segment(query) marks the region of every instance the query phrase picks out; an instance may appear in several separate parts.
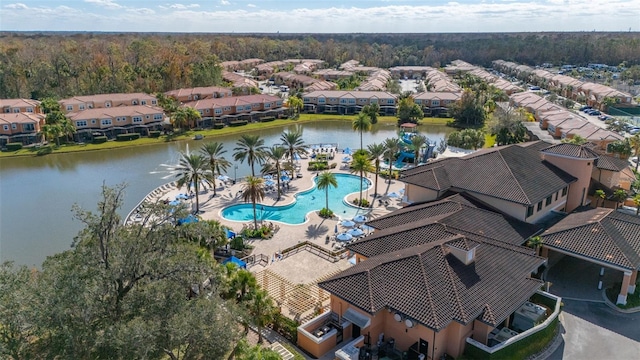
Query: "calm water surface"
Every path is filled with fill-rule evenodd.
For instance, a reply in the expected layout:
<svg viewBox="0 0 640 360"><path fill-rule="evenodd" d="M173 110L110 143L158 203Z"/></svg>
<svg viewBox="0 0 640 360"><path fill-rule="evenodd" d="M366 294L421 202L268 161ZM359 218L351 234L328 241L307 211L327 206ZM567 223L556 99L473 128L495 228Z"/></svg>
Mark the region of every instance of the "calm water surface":
<svg viewBox="0 0 640 360"><path fill-rule="evenodd" d="M83 224L73 219L72 206L77 204L86 209L95 210L101 185L113 186L120 183L128 183L126 199L120 212L123 217L148 193L158 186L173 180L160 164L174 164L188 145L191 151L196 151L203 141L184 141L133 148L38 157L0 159L0 261L12 260L19 264L39 266L47 256L68 249ZM338 143L339 147L359 148L359 135L351 129L350 122L324 122L304 124L304 139L306 143ZM363 144L380 143L387 138L397 136L395 125L379 124L363 136ZM420 126L420 132L436 142L452 130L442 126ZM227 150L226 159L232 159L232 152L239 135L231 135L204 140L222 142ZM262 130L258 132L269 146L278 143L283 128ZM250 172L248 164L238 164L237 177L247 176ZM227 174L234 177L233 167Z"/></svg>

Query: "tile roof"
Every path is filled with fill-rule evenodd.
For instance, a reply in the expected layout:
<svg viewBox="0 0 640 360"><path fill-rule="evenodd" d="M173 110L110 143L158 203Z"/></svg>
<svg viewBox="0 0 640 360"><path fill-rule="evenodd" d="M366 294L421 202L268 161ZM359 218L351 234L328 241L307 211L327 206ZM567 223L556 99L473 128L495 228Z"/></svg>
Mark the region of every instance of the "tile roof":
<svg viewBox="0 0 640 360"><path fill-rule="evenodd" d="M40 105L40 101L36 100L28 99L17 98L15 99L0 99L0 108L9 107L27 107L31 106L35 108L36 107Z"/></svg>
<svg viewBox="0 0 640 360"><path fill-rule="evenodd" d="M530 273L546 261L529 251L520 251L518 247L513 247L497 242L481 242L477 248L474 262L466 266L452 254L447 246L453 242L467 241L463 236L455 235L444 237L434 241L388 253L365 260L333 277L318 284L323 289L372 314L385 308L399 312L437 331L444 329L452 320L466 325L477 318L492 326L496 326L525 301L539 288L542 282L529 277Z"/></svg>
<svg viewBox="0 0 640 360"><path fill-rule="evenodd" d="M541 237L545 245L621 267L634 270L640 269L640 218L618 212L612 209L596 208L572 213L555 225L544 232Z"/></svg>
<svg viewBox="0 0 640 360"><path fill-rule="evenodd" d="M525 205L532 205L542 200L552 193L560 190L573 182L575 178L540 158L537 148L524 145L508 145L489 149L484 149L462 157L442 159L409 169L401 172L401 181L422 187L439 190L450 188L455 188L472 193L477 193ZM432 170L442 166L441 170Z"/></svg>
<svg viewBox="0 0 640 360"><path fill-rule="evenodd" d="M144 105L135 105L133 106L122 106L106 108L93 108L67 114L68 118L72 120L98 119L105 118L111 118L121 116L149 115L160 114L164 114L163 109L159 107Z"/></svg>
<svg viewBox="0 0 640 360"><path fill-rule="evenodd" d="M10 124L16 123L40 123L45 118L45 114L31 113L0 113L0 122L6 122Z"/></svg>
<svg viewBox="0 0 640 360"><path fill-rule="evenodd" d="M530 224L514 219L496 212L481 208L471 201L467 195L456 195L437 201L424 203L406 207L367 222L368 225L379 230L368 237L358 241L349 246L351 250L369 257L388 251L392 251L402 247L407 247L402 243L414 244L417 240L407 239L412 236L423 236L421 231L413 232L416 227L440 224L443 230L455 233L463 232L490 238L515 245L520 245L528 238L542 229L538 225ZM375 238L390 238L380 244ZM434 228L425 231L437 231L431 236L437 236L439 229ZM406 229L406 234L400 233ZM389 232L388 228L394 230Z"/></svg>
<svg viewBox="0 0 640 360"><path fill-rule="evenodd" d="M627 169L630 165L628 161L623 159L605 155L600 155L596 162L596 167L603 170L617 171L618 172Z"/></svg>
<svg viewBox="0 0 640 360"><path fill-rule="evenodd" d="M559 143L561 144L552 145L540 151L547 154L552 154L559 155L576 158L587 159L597 159L599 155L588 147L581 145L566 143Z"/></svg>

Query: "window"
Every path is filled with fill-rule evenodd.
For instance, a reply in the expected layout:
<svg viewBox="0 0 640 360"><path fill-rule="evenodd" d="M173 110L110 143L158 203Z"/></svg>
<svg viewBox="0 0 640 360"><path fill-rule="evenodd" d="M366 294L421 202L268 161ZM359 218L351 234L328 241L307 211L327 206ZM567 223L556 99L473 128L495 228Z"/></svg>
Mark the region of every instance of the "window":
<svg viewBox="0 0 640 360"><path fill-rule="evenodd" d="M374 98L373 98L371 99L370 100L370 104L374 104L378 103L378 99Z"/></svg>
<svg viewBox="0 0 640 360"><path fill-rule="evenodd" d="M347 103L347 99L340 99L340 103L342 104L346 104Z"/></svg>
<svg viewBox="0 0 640 360"><path fill-rule="evenodd" d="M92 124L96 124L96 119L92 119L91 122Z"/></svg>
<svg viewBox="0 0 640 360"><path fill-rule="evenodd" d="M132 117L133 124L134 123L138 123L142 122L142 117L138 116L134 116L136 117Z"/></svg>
<svg viewBox="0 0 640 360"><path fill-rule="evenodd" d="M103 126L107 126L112 125L112 120L110 119L102 119L101 121L101 125Z"/></svg>
<svg viewBox="0 0 640 360"><path fill-rule="evenodd" d="M354 104L356 103L356 99L348 99L348 103L350 104Z"/></svg>
<svg viewBox="0 0 640 360"><path fill-rule="evenodd" d="M218 108L217 108L215 109L214 110L214 114L219 115L223 113L222 109Z"/></svg>
<svg viewBox="0 0 640 360"><path fill-rule="evenodd" d="M122 122L126 121L126 117L118 117L117 120L118 122Z"/></svg>
<svg viewBox="0 0 640 360"><path fill-rule="evenodd" d="M163 117L162 114L155 114L154 116L154 120L162 120Z"/></svg>
<svg viewBox="0 0 640 360"><path fill-rule="evenodd" d="M3 125L3 129L4 131L8 131L9 129L9 125Z"/></svg>
<svg viewBox="0 0 640 360"><path fill-rule="evenodd" d="M364 99L359 99L360 104L361 103L364 103L368 100Z"/></svg>
<svg viewBox="0 0 640 360"><path fill-rule="evenodd" d="M318 103L320 104L324 104L326 103L326 99L324 97L320 97L319 99L318 97Z"/></svg>
<svg viewBox="0 0 640 360"><path fill-rule="evenodd" d="M547 197L545 202L545 206L549 206L552 202L552 197L551 195Z"/></svg>
<svg viewBox="0 0 640 360"><path fill-rule="evenodd" d="M141 100L141 105L146 105L147 101L146 103L146 100Z"/></svg>
<svg viewBox="0 0 640 360"><path fill-rule="evenodd" d="M16 130L17 128L17 124L13 123L12 122L11 126L13 130Z"/></svg>
<svg viewBox="0 0 640 360"><path fill-rule="evenodd" d="M106 102L105 105L105 107L111 107L111 103L110 102Z"/></svg>
<svg viewBox="0 0 640 360"><path fill-rule="evenodd" d="M137 100L133 100L132 103L132 105L138 105L138 101Z"/></svg>
<svg viewBox="0 0 640 360"><path fill-rule="evenodd" d="M26 107L26 112L31 113L33 113L33 108L29 107L27 109Z"/></svg>
<svg viewBox="0 0 640 360"><path fill-rule="evenodd" d="M86 105L83 104L79 105L79 110L85 110L85 106Z"/></svg>
<svg viewBox="0 0 640 360"><path fill-rule="evenodd" d="M568 188L566 187L562 189L562 195L563 197L567 195Z"/></svg>
<svg viewBox="0 0 640 360"><path fill-rule="evenodd" d="M225 107L224 108L225 113L227 111L231 111L231 107L229 106Z"/></svg>
<svg viewBox="0 0 640 360"><path fill-rule="evenodd" d="M66 108L67 111L71 111L73 110L73 106L71 105L67 105Z"/></svg>
<svg viewBox="0 0 640 360"><path fill-rule="evenodd" d="M146 119L150 119L150 115L146 115L145 119L146 117Z"/></svg>
<svg viewBox="0 0 640 360"><path fill-rule="evenodd" d="M306 97L304 99L303 97L303 102L310 102L310 98Z"/></svg>
<svg viewBox="0 0 640 360"><path fill-rule="evenodd" d="M209 114L210 110L211 109L206 108L208 109L205 109L205 113Z"/></svg>
<svg viewBox="0 0 640 360"><path fill-rule="evenodd" d="M23 131L34 131L35 129L35 128L34 124L23 124Z"/></svg>
<svg viewBox="0 0 640 360"><path fill-rule="evenodd" d="M277 107L281 107L282 105L282 101L277 101L276 104Z"/></svg>
<svg viewBox="0 0 640 360"><path fill-rule="evenodd" d="M421 104L422 102L422 100L420 99L416 99L415 102L415 104Z"/></svg>
<svg viewBox="0 0 640 360"><path fill-rule="evenodd" d="M10 113L11 111L11 109L9 108L5 108L5 113Z"/></svg>
<svg viewBox="0 0 640 360"><path fill-rule="evenodd" d="M393 105L395 103L394 99L388 99L387 102L387 104Z"/></svg>
<svg viewBox="0 0 640 360"><path fill-rule="evenodd" d="M153 100L151 101L152 105L156 105L157 103L157 101L155 100Z"/></svg>
<svg viewBox="0 0 640 360"><path fill-rule="evenodd" d="M440 105L440 101L438 100L432 100L431 102L432 106L438 106Z"/></svg>
<svg viewBox="0 0 640 360"><path fill-rule="evenodd" d="M541 200L537 205L537 210L538 212L542 210L542 209L543 204Z"/></svg>
<svg viewBox="0 0 640 360"><path fill-rule="evenodd" d="M533 215L534 210L533 206L528 206L527 209L526 217L528 218L529 217Z"/></svg>
<svg viewBox="0 0 640 360"><path fill-rule="evenodd" d="M87 121L85 120L78 120L80 121L76 121L76 127L83 127L87 126Z"/></svg>
<svg viewBox="0 0 640 360"><path fill-rule="evenodd" d="M258 107L259 109L260 105L259 103L254 103L253 102L252 107L257 109Z"/></svg>
<svg viewBox="0 0 640 360"><path fill-rule="evenodd" d="M271 103L265 103L264 107L267 108L271 108Z"/></svg>
<svg viewBox="0 0 640 360"><path fill-rule="evenodd" d="M559 200L558 199L558 193L560 192L556 192L555 195L555 201Z"/></svg>
<svg viewBox="0 0 640 360"><path fill-rule="evenodd" d="M19 113L20 111L20 109L18 108L14 108L13 111L15 113Z"/></svg>

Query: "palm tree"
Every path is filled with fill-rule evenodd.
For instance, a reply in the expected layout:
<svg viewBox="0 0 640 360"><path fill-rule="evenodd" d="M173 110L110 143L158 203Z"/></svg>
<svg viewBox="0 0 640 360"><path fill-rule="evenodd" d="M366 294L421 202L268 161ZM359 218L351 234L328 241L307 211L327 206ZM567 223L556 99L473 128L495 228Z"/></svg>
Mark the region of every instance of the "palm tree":
<svg viewBox="0 0 640 360"><path fill-rule="evenodd" d="M262 173L269 173L275 171L276 175L278 200L280 200L281 194L280 180L281 168L281 162L286 153L286 150L283 146L275 145L265 151L265 160L270 161L265 164L262 170Z"/></svg>
<svg viewBox="0 0 640 360"><path fill-rule="evenodd" d="M412 145L411 143L411 148L414 152L414 164L417 165L420 161L419 162L420 149L427 143L427 139L425 136L421 135L416 135L411 138Z"/></svg>
<svg viewBox="0 0 640 360"><path fill-rule="evenodd" d="M249 313L253 319L257 327L258 337L258 343L262 343L261 329L273 319L275 312L275 307L272 299L268 295L266 291L257 288L253 293L249 301L248 306Z"/></svg>
<svg viewBox="0 0 640 360"><path fill-rule="evenodd" d="M64 117L64 118L58 125L60 126L61 134L67 137L67 141L72 141L73 139L73 134L76 133L76 128L68 118Z"/></svg>
<svg viewBox="0 0 640 360"><path fill-rule="evenodd" d="M616 206L614 207L617 209L621 202L622 203L627 198L627 194L625 190L621 189L616 189L618 190L615 190L611 198L613 200L616 202Z"/></svg>
<svg viewBox="0 0 640 360"><path fill-rule="evenodd" d="M287 104L291 112L291 116L295 117L295 115L299 113L299 111L303 108L304 104L302 99L296 96L290 96L287 100Z"/></svg>
<svg viewBox="0 0 640 360"><path fill-rule="evenodd" d="M386 139L384 145L386 150L385 155L389 163L389 183L391 182L393 161L395 156L400 150L401 147L400 140L396 138L390 138Z"/></svg>
<svg viewBox="0 0 640 360"><path fill-rule="evenodd" d="M360 149L364 148L363 147L363 131L368 131L370 130L372 126L368 116L365 114L361 112L353 122L352 125L352 129L360 132Z"/></svg>
<svg viewBox="0 0 640 360"><path fill-rule="evenodd" d="M223 148L223 144L216 142L210 142L202 145L200 150L203 155L208 159L209 165L209 169L211 172L211 176L214 182L215 181L216 173L220 175L228 169L232 164L222 155L227 152ZM216 194L216 189L215 182L213 187L214 193L214 197Z"/></svg>
<svg viewBox="0 0 640 360"><path fill-rule="evenodd" d="M325 194L326 204L325 209L330 210L328 206L328 191L330 187L337 187L338 185L337 180L335 174L329 171L325 171L318 175L317 182L317 188L320 190L325 190Z"/></svg>
<svg viewBox="0 0 640 360"><path fill-rule="evenodd" d="M235 293L235 300L239 303L243 302L250 299L251 295L257 288L257 283L256 279L251 272L243 269L238 269L233 275L231 279L231 290L234 295Z"/></svg>
<svg viewBox="0 0 640 360"><path fill-rule="evenodd" d="M378 188L378 179L380 168L380 159L385 153L385 148L384 144L378 144L375 143L368 145L368 151L370 160L374 161L375 180L374 193L374 199L378 194L377 192Z"/></svg>
<svg viewBox="0 0 640 360"><path fill-rule="evenodd" d="M635 169L636 173L638 172L638 168L640 164L640 158L639 160L640 154L640 134L635 134L635 135L628 139L631 147L633 151L634 156L636 157L636 165Z"/></svg>
<svg viewBox="0 0 640 360"><path fill-rule="evenodd" d="M192 128L197 122L197 121L201 119L201 115L199 111L194 108L190 107L181 107L176 110L173 114L173 125L181 129Z"/></svg>
<svg viewBox="0 0 640 360"><path fill-rule="evenodd" d="M359 199L358 206L362 206L363 179L365 175L373 170L371 163L367 155L360 154L354 156L351 165L351 173L359 173L360 179L360 186Z"/></svg>
<svg viewBox="0 0 640 360"><path fill-rule="evenodd" d="M199 195L198 197L200 183L203 182L211 187L212 180L213 180L210 174L207 170L207 161L203 156L196 154L189 154L181 153L181 157L178 165L175 169L176 173L176 177L178 177L177 186L180 188L185 185L189 186L192 182L195 188L196 208L196 213L199 212Z"/></svg>
<svg viewBox="0 0 640 360"><path fill-rule="evenodd" d="M367 105L362 108L362 112L366 114L369 118L372 125L377 123L380 109L380 107L378 103L373 103L368 105Z"/></svg>
<svg viewBox="0 0 640 360"><path fill-rule="evenodd" d="M594 195L596 199L596 207L600 206L599 205L600 200L598 199L602 199L602 204L604 207L604 200L606 196L605 192L601 189L599 189L595 191Z"/></svg>
<svg viewBox="0 0 640 360"><path fill-rule="evenodd" d="M295 155L306 155L308 152L308 145L305 144L302 138L303 134L303 130L302 127L297 127L293 129L282 133L280 139L282 142L282 144L287 150L288 155L291 168L294 168L293 163ZM291 176L295 177L295 173L293 171Z"/></svg>
<svg viewBox="0 0 640 360"><path fill-rule="evenodd" d="M539 251L543 243L543 242L540 236L533 236L527 241L527 245L532 248L535 249L537 256L539 253Z"/></svg>
<svg viewBox="0 0 640 360"><path fill-rule="evenodd" d="M251 201L253 207L254 227L254 231L258 228L257 224L256 203L263 200L265 196L264 186L263 183L263 179L258 177L252 176L248 176L244 185L242 189L242 199L246 202Z"/></svg>
<svg viewBox="0 0 640 360"><path fill-rule="evenodd" d="M258 135L243 134L236 144L237 146L234 150L234 160L244 162L245 158L251 167L251 176L255 176L254 164L257 162L261 163L264 159L264 150L265 152L264 140Z"/></svg>
<svg viewBox="0 0 640 360"><path fill-rule="evenodd" d="M56 124L46 124L42 126L41 130L45 138L46 139L50 141L55 139L56 145L56 146L60 146L59 139L62 133L62 129L60 125Z"/></svg>

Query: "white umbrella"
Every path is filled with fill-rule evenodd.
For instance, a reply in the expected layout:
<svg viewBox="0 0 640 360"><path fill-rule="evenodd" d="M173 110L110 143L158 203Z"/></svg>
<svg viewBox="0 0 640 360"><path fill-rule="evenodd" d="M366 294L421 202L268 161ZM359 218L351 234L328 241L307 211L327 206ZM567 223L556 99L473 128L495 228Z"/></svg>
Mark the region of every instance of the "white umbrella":
<svg viewBox="0 0 640 360"><path fill-rule="evenodd" d="M366 216L362 215L359 215L353 218L353 220L354 222L359 223L363 223L367 221L367 220Z"/></svg>
<svg viewBox="0 0 640 360"><path fill-rule="evenodd" d="M363 236L364 234L364 233L361 229L357 228L352 228L354 229L350 229L347 233L352 236L355 237Z"/></svg>
<svg viewBox="0 0 640 360"><path fill-rule="evenodd" d="M376 229L372 227L367 225L362 225L362 229L366 231L370 232L375 230Z"/></svg>
<svg viewBox="0 0 640 360"><path fill-rule="evenodd" d="M336 238L337 240L342 241L348 241L352 239L353 237L353 236L347 233L341 233L336 236Z"/></svg>
<svg viewBox="0 0 640 360"><path fill-rule="evenodd" d="M348 220L344 220L346 221L342 221L341 225L344 227L350 228L355 226L355 222Z"/></svg>

